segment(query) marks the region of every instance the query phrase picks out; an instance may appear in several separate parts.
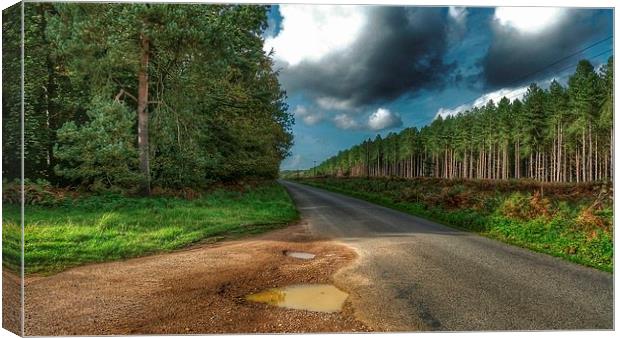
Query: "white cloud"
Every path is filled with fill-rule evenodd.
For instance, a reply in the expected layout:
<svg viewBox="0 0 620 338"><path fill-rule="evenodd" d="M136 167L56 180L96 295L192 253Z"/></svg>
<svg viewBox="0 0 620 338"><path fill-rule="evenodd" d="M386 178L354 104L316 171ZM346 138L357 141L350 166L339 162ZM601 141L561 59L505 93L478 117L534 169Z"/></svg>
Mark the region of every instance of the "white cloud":
<svg viewBox="0 0 620 338"><path fill-rule="evenodd" d="M316 98L316 102L322 109L331 110L350 110L354 109L352 102L349 100L340 100L336 98L328 97L320 97Z"/></svg>
<svg viewBox="0 0 620 338"><path fill-rule="evenodd" d="M448 11L449 15L457 24L462 25L464 24L468 13L466 8L462 7L450 6Z"/></svg>
<svg viewBox="0 0 620 338"><path fill-rule="evenodd" d="M353 130L357 129L361 129L362 126L355 120L346 114L339 114L335 116L333 120L336 126L341 129L346 129L348 130L353 129Z"/></svg>
<svg viewBox="0 0 620 338"><path fill-rule="evenodd" d="M443 118L444 119L449 116L454 116L458 114L459 113L471 108L471 106L467 105L462 105L452 109L444 108L443 107L439 108L435 116L435 119L439 117Z"/></svg>
<svg viewBox="0 0 620 338"><path fill-rule="evenodd" d="M296 106L293 112L294 115L297 116L305 116L308 112L308 111L306 107L302 105L297 105L299 106Z"/></svg>
<svg viewBox="0 0 620 338"><path fill-rule="evenodd" d="M273 48L275 52L275 58L286 62L292 66L296 65L305 60L317 61L327 54L344 49L353 43L367 20L368 6L341 6L292 4L290 5L280 5L279 9L283 19L278 36L266 38L264 46L264 50L268 52Z"/></svg>
<svg viewBox="0 0 620 338"><path fill-rule="evenodd" d="M376 131L391 128L397 127L402 125L402 121L400 116L396 113L394 113L387 109L383 108L380 108L369 116L367 124L370 130Z"/></svg>
<svg viewBox="0 0 620 338"><path fill-rule="evenodd" d="M399 114L392 112L385 108L380 108L368 116L366 120L361 122L346 113L337 114L333 119L334 124L340 129L351 130L365 130L378 131L398 127L402 125L402 120Z"/></svg>
<svg viewBox="0 0 620 338"><path fill-rule="evenodd" d="M518 30L521 32L529 34L537 33L550 26L561 21L568 9L555 7L499 7L495 9L494 19L502 26L509 26Z"/></svg>
<svg viewBox="0 0 620 338"><path fill-rule="evenodd" d="M513 88L504 88L484 94L479 97L472 103L464 104L452 109L442 108L438 109L435 118L439 116L443 118L456 115L460 112L476 107L481 107L487 104L489 100L493 100L496 105L504 96L512 102L517 99L522 100L527 92L530 85ZM536 81L539 87L547 89L554 80L564 84L568 78L568 73L560 77L556 76L541 80Z"/></svg>
<svg viewBox="0 0 620 338"><path fill-rule="evenodd" d="M305 124L310 125L314 125L322 121L323 120L323 116L319 114L314 114L316 115L310 115L303 117L303 120Z"/></svg>
<svg viewBox="0 0 620 338"><path fill-rule="evenodd" d="M323 113L310 110L304 106L299 105L294 108L293 113L295 117L300 119L307 125L314 125L322 121L325 117Z"/></svg>
<svg viewBox="0 0 620 338"><path fill-rule="evenodd" d="M522 99L526 93L529 86L523 86L525 87L511 88L503 88L499 90L493 92L487 93L477 98L473 103L461 105L455 108L450 109L441 107L437 112L435 118L440 116L443 118L456 115L460 112L476 107L481 107L487 104L489 100L493 100L496 104L504 97L508 98L511 102L517 99Z"/></svg>
<svg viewBox="0 0 620 338"><path fill-rule="evenodd" d="M367 116L369 117L363 119L359 116L359 112L339 113L333 116L332 121L338 128L348 130L368 130L377 131L402 126L402 120L400 115L385 108L379 108L374 112ZM307 107L303 105L297 105L293 111L294 116L298 119L302 120L306 125L314 125L322 121L327 117L325 111L317 111L315 107Z"/></svg>

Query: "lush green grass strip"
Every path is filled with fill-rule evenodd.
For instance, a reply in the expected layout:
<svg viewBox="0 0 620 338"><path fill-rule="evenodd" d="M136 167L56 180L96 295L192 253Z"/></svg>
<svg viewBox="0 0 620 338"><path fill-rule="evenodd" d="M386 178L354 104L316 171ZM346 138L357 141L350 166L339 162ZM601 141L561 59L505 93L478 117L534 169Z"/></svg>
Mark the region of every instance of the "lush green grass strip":
<svg viewBox="0 0 620 338"><path fill-rule="evenodd" d="M613 268L613 239L611 233L602 229L585 229L578 223L579 211L584 209L591 200L587 198L571 202L553 200L553 215L546 217L534 217L530 219L518 219L505 215L502 207L520 193L497 192L489 195L477 194L482 206L478 209L470 208L446 208L435 200L431 203L424 203L424 197L417 201L402 197L412 185L430 185L419 189L426 190L426 197L439 194L440 187L436 187L436 182L385 182L388 180L376 179L367 180L355 178L338 179L334 178L324 178L322 179L300 179L301 183L348 195L424 218L430 219L452 227L475 232L485 236L540 252L563 258L576 263L611 272ZM612 217L610 208L601 217L611 224Z"/></svg>
<svg viewBox="0 0 620 338"><path fill-rule="evenodd" d="M169 197L131 198L118 195L94 196L67 201L56 207L27 206L25 212L25 269L27 273L48 273L60 271L69 267L92 262L100 262L144 255L150 253L173 250L215 236L233 237L245 234L255 234L279 227L290 222L298 217L296 209L286 190L277 183L269 183L250 188L243 192L218 190L192 201ZM19 206L5 204L3 218L3 237L10 239L19 236ZM3 250L5 267L13 268L19 265L19 241L6 240Z"/></svg>

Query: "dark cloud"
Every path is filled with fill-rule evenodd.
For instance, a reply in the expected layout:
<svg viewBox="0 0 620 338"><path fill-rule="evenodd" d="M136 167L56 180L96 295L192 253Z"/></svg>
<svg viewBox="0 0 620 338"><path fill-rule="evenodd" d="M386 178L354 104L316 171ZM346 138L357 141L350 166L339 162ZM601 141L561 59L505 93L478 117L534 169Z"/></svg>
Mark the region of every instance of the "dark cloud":
<svg viewBox="0 0 620 338"><path fill-rule="evenodd" d="M486 88L497 88L508 86L518 85L553 75L553 71L577 62L583 55L568 59L555 66L540 72L538 71L555 62L587 46L588 43L603 39L612 34L612 12L608 10L580 9L568 9L561 17L558 22L533 34L524 34L509 26L502 26L497 21L492 22L493 30L493 38L488 51L481 61L482 71L481 78ZM596 50L605 51L605 44L597 46Z"/></svg>
<svg viewBox="0 0 620 338"><path fill-rule="evenodd" d="M282 69L281 80L290 92L301 88L317 98L327 97L334 107L341 107L345 105L352 108L389 101L407 93L412 94L422 88L427 89L439 87L446 81L446 76L455 66L444 63L443 58L446 51L449 18L446 8L380 7L373 7L369 15L369 20L357 40L345 51L328 55L317 62L305 61L293 67Z"/></svg>

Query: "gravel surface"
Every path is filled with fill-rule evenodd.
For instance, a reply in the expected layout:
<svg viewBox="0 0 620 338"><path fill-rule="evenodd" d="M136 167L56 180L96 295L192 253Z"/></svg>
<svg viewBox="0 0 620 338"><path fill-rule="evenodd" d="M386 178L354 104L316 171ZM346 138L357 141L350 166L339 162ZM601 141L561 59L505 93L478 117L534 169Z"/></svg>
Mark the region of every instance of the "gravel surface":
<svg viewBox="0 0 620 338"><path fill-rule="evenodd" d="M182 251L108 263L87 265L46 277L31 276L26 278L26 335L86 335L226 333L339 332L370 331L370 327L353 318L350 302L346 302L342 313L324 313L286 309L244 300L244 296L270 288L302 283L331 283L334 272L353 261L356 253L348 247L310 237L303 224L259 236L216 244L200 245ZM316 253L315 259L304 260L286 256L286 250Z"/></svg>
<svg viewBox="0 0 620 338"><path fill-rule="evenodd" d="M19 275L10 271L6 267L2 267L2 327L16 334L21 335L21 328L20 324L21 316L21 284Z"/></svg>
<svg viewBox="0 0 620 338"><path fill-rule="evenodd" d="M359 256L355 263L337 272L334 277L336 284L350 293L356 317L377 330L400 331L423 330L448 330L453 331L488 330L609 329L613 329L613 274L578 265L550 256L509 245L474 234L460 231L429 221L343 195L283 180L313 235L339 240L355 249Z"/></svg>

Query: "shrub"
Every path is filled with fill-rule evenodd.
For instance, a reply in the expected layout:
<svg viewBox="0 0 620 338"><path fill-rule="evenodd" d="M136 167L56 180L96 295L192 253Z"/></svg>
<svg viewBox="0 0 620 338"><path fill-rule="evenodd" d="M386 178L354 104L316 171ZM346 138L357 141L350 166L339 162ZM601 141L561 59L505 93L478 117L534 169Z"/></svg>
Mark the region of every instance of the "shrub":
<svg viewBox="0 0 620 338"><path fill-rule="evenodd" d="M603 217L600 217L595 210L591 207L584 207L579 213L576 220L577 225L584 231L589 232L599 229L607 230L607 225Z"/></svg>
<svg viewBox="0 0 620 338"><path fill-rule="evenodd" d="M4 203L13 204L19 204L21 201L21 188L20 181L21 180L17 179L13 181L9 181L3 180L2 199Z"/></svg>
<svg viewBox="0 0 620 338"><path fill-rule="evenodd" d="M193 200L201 197L202 193L199 191L188 187L179 189L164 188L164 187L157 186L152 189L152 196L173 197L181 198L187 200Z"/></svg>
<svg viewBox="0 0 620 338"><path fill-rule="evenodd" d="M443 188L439 198L441 202L445 207L450 208L462 208L468 206L472 198L471 194L466 189L463 185L458 184L450 187Z"/></svg>
<svg viewBox="0 0 620 338"><path fill-rule="evenodd" d="M528 219L531 212L529 202L529 196L520 192L517 192L510 195L503 203L501 207L501 213L506 216L510 218L517 219Z"/></svg>
<svg viewBox="0 0 620 338"><path fill-rule="evenodd" d="M33 205L54 206L62 204L65 200L68 192L65 190L52 187L48 181L42 180L31 181L27 179L24 182L24 203L27 205ZM3 202L10 204L20 204L22 194L20 180L16 180L12 181L3 181Z"/></svg>
<svg viewBox="0 0 620 338"><path fill-rule="evenodd" d="M502 214L510 218L521 220L528 220L540 217L550 218L551 214L551 201L547 198L543 197L537 190L533 195L526 194L519 192L514 193L504 200L500 208Z"/></svg>
<svg viewBox="0 0 620 338"><path fill-rule="evenodd" d="M540 191L536 191L530 199L530 205L533 212L533 217L538 217L542 216L547 218L550 216L551 202L548 198L542 196L542 194Z"/></svg>

